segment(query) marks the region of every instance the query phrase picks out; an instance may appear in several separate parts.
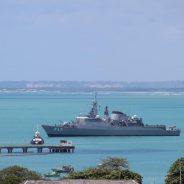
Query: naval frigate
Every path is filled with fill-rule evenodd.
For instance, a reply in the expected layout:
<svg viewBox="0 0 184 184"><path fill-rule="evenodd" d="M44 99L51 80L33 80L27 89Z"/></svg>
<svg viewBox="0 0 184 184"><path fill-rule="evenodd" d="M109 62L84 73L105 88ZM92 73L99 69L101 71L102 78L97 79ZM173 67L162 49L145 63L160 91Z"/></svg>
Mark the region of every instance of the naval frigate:
<svg viewBox="0 0 184 184"><path fill-rule="evenodd" d="M109 115L108 107L106 105L104 112L104 117L100 117L98 114L98 105L96 96L95 94L95 98L92 103L92 107L90 111L86 116L81 114L75 118L75 120L71 122L64 122L57 125L45 125L47 124L41 125L49 137L53 137L76 136L180 136L180 129L177 129L176 126L168 127L167 129L166 125L150 125L144 124L142 118L137 117L136 115L132 116L128 116L128 115L122 112L118 111L112 111L111 115Z"/></svg>

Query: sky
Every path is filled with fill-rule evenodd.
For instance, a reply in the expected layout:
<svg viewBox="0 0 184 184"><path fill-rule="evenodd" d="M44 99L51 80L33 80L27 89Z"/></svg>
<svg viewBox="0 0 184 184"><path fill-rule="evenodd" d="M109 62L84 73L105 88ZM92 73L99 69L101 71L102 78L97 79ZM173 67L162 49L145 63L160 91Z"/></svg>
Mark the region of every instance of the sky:
<svg viewBox="0 0 184 184"><path fill-rule="evenodd" d="M184 80L184 0L78 0L0 0L0 81L16 81L23 80L36 81L45 80L68 81L154 81L177 80Z"/></svg>

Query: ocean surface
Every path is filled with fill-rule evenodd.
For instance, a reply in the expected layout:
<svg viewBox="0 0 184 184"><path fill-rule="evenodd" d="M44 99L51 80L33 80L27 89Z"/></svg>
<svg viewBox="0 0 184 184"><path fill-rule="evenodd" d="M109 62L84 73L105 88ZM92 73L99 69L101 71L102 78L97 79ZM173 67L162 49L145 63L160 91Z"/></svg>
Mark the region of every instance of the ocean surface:
<svg viewBox="0 0 184 184"><path fill-rule="evenodd" d="M168 126L175 125L181 129L181 136L171 137L159 137L133 136L117 137L113 136L105 137L69 137L66 139L73 142L76 147L75 152L70 154L65 153L61 154L37 154L31 152L27 154L18 153L8 154L4 150L0 155L0 169L14 165L19 165L39 172L43 174L49 172L52 168L61 166L65 164L70 164L74 166L75 170L79 170L99 164L101 160L111 156L128 158L130 170L140 173L143 177L144 184L163 184L168 170L172 163L178 158L184 156L184 93L174 93L170 92L156 93L133 93L99 92L97 97L100 108L100 114L103 115L104 107L108 105L110 111L116 110L124 112L129 115L137 115L142 118L146 124L164 124ZM79 113L88 113L90 109L92 100L94 99L94 93L72 93L52 92L36 91L12 92L4 90L0 92L0 144L26 144L30 142L38 125L42 136L47 144L58 144L61 138L48 138L41 126L43 124L57 124L61 121L70 121L76 117Z"/></svg>

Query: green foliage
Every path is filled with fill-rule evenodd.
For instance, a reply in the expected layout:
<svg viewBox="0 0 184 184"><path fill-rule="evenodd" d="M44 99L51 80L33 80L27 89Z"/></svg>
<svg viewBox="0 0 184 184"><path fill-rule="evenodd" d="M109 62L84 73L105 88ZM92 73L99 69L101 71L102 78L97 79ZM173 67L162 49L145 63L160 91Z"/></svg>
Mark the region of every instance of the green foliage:
<svg viewBox="0 0 184 184"><path fill-rule="evenodd" d="M123 170L116 171L104 170L97 168L89 168L79 172L76 171L69 174L68 179L105 179L110 180L108 179L115 180L125 180L132 179L136 181L141 184L142 182L142 177L138 174L128 170L127 169Z"/></svg>
<svg viewBox="0 0 184 184"><path fill-rule="evenodd" d="M98 179L117 180L125 180L132 179L136 181L140 184L142 183L142 176L125 168L123 164L127 163L126 164L126 168L128 163L126 159L112 158L107 158L105 161L104 159L101 165L94 168L89 168L82 171L77 171L70 173L67 179Z"/></svg>
<svg viewBox="0 0 184 184"><path fill-rule="evenodd" d="M184 182L184 157L177 159L171 166L168 172L165 180L165 184L180 184L180 171L181 173L181 183L183 184Z"/></svg>
<svg viewBox="0 0 184 184"><path fill-rule="evenodd" d="M12 175L8 176L4 176L6 177L0 179L0 183L3 184L19 184L23 181L22 180L21 178L16 176L17 175Z"/></svg>
<svg viewBox="0 0 184 184"><path fill-rule="evenodd" d="M98 167L102 169L108 169L106 170L116 171L120 170L124 168L127 169L128 167L128 163L127 159L122 158L110 157L108 158L103 160L102 162Z"/></svg>
<svg viewBox="0 0 184 184"><path fill-rule="evenodd" d="M26 180L38 180L42 178L41 175L33 171L31 171L25 168L17 166L11 166L13 167L9 167L2 170L0 170L0 183L3 184L18 184Z"/></svg>

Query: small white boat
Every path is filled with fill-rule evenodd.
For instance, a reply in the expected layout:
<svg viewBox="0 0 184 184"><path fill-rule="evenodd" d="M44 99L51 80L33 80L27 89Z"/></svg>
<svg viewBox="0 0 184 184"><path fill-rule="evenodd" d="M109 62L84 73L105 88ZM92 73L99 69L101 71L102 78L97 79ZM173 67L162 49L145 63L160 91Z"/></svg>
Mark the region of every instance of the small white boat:
<svg viewBox="0 0 184 184"><path fill-rule="evenodd" d="M63 146L73 146L72 141L62 140L60 140L60 145Z"/></svg>
<svg viewBox="0 0 184 184"><path fill-rule="evenodd" d="M53 172L48 173L44 174L44 177L60 177L60 173L58 172L53 171Z"/></svg>
<svg viewBox="0 0 184 184"><path fill-rule="evenodd" d="M69 173L74 171L74 168L70 165L65 165L60 168L53 168L52 170L57 173Z"/></svg>

